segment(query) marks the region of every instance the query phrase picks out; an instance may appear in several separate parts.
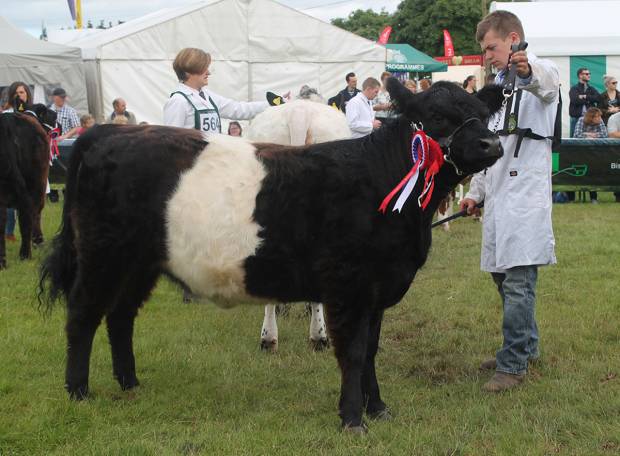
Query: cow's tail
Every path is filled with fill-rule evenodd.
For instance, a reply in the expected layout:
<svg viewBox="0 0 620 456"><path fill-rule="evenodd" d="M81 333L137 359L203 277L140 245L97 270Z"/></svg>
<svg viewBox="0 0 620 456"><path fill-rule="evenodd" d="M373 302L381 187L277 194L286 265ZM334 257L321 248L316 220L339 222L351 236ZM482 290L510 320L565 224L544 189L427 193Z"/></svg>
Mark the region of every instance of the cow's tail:
<svg viewBox="0 0 620 456"><path fill-rule="evenodd" d="M78 177L84 153L90 146L88 139L80 137L75 143L73 147L70 163L67 171L64 203L60 228L58 233L53 240L50 251L40 266L39 295L39 306L49 312L57 300L61 298L68 299L77 273L77 253L74 243L75 237L72 220L72 216L77 198L77 191Z"/></svg>

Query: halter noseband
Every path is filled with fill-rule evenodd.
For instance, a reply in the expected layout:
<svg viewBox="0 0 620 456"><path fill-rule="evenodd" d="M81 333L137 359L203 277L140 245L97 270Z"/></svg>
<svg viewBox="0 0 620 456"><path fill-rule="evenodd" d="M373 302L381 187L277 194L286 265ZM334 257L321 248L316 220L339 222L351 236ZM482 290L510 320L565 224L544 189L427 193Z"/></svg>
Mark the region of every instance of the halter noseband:
<svg viewBox="0 0 620 456"><path fill-rule="evenodd" d="M46 129L46 133L48 133L56 128L55 126L51 126L40 119L36 113L30 110L26 110L20 113L29 115L33 117Z"/></svg>
<svg viewBox="0 0 620 456"><path fill-rule="evenodd" d="M475 117L471 117L467 119L459 126L446 138L439 138L438 142L444 152L445 152L444 157L445 162L450 163L454 168L459 177L465 173L460 169L458 167L451 157L451 149L450 147L456 134L460 132L464 127L473 122L477 121L482 122L479 118Z"/></svg>

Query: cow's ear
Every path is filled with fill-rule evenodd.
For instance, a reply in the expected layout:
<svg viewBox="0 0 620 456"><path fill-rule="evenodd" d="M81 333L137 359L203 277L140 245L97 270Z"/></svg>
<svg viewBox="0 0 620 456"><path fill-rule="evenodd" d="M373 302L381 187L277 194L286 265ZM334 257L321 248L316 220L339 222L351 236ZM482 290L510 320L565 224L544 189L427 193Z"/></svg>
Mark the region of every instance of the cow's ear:
<svg viewBox="0 0 620 456"><path fill-rule="evenodd" d="M491 84L485 86L479 91L475 95L487 106L489 110L491 115L495 113L500 110L504 99L503 91L503 87L495 84Z"/></svg>
<svg viewBox="0 0 620 456"><path fill-rule="evenodd" d="M391 77L386 80L386 88L390 96L391 102L395 111L399 113L405 113L409 110L409 106L414 98L414 94L408 89L397 79L393 77Z"/></svg>

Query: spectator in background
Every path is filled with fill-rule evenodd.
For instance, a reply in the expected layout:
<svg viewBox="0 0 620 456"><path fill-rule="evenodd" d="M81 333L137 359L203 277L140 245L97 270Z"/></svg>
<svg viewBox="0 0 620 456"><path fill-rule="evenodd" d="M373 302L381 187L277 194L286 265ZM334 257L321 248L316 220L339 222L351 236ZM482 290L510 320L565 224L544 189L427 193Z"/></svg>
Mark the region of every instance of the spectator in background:
<svg viewBox="0 0 620 456"><path fill-rule="evenodd" d="M113 123L114 119L120 116L127 118L127 124L133 125L137 125L136 118L134 114L126 110L126 102L123 98L118 98L112 101L113 111L110 115L106 120L106 123Z"/></svg>
<svg viewBox="0 0 620 456"><path fill-rule="evenodd" d="M597 106L600 100L600 95L596 89L589 84L590 80L590 71L586 68L579 68L577 71L579 82L570 89L569 94L570 101L569 108L569 114L571 119L570 124L570 136L574 137L575 126L580 117L584 115L588 108Z"/></svg>
<svg viewBox="0 0 620 456"><path fill-rule="evenodd" d="M242 135L242 128L239 122L235 121L231 121L229 124L228 129L228 135L233 136L241 137Z"/></svg>
<svg viewBox="0 0 620 456"><path fill-rule="evenodd" d="M333 105L344 113L346 113L346 109L347 105L351 99L357 95L360 91L357 87L357 78L354 72L349 72L345 77L346 83L347 81L347 86L334 97L330 98L326 104Z"/></svg>
<svg viewBox="0 0 620 456"><path fill-rule="evenodd" d="M473 94L477 92L476 86L477 84L477 78L473 75L469 75L464 81L462 86L468 93Z"/></svg>
<svg viewBox="0 0 620 456"><path fill-rule="evenodd" d="M600 109L592 107L588 109L583 117L579 118L575 126L574 135L575 138L589 138L593 139L598 138L607 138L608 136L607 130L602 118L602 113ZM590 193L591 202L595 204L598 203L597 198L597 192L591 190Z"/></svg>
<svg viewBox="0 0 620 456"><path fill-rule="evenodd" d="M408 79L404 81L404 86L409 89L412 93L416 93L417 91L417 84L415 80Z"/></svg>
<svg viewBox="0 0 620 456"><path fill-rule="evenodd" d="M127 117L119 115L120 116L116 116L112 121L111 124L118 125L127 125L129 124L129 120Z"/></svg>
<svg viewBox="0 0 620 456"><path fill-rule="evenodd" d="M602 117L603 121L607 126L610 115L620 112L620 93L617 89L617 80L614 76L605 75L603 79L606 90L601 96L600 106L599 106L602 112Z"/></svg>
<svg viewBox="0 0 620 456"><path fill-rule="evenodd" d="M391 77L391 73L386 71L381 74L381 87L376 97L372 102L372 106L375 113L375 118L383 122L387 120L397 118L396 113L392 109L390 96L385 86L387 78Z"/></svg>
<svg viewBox="0 0 620 456"><path fill-rule="evenodd" d="M58 140L70 139L70 138L79 136L81 135L95 124L95 118L90 114L86 114L80 117L80 126L76 127L71 130L66 134L59 137Z"/></svg>
<svg viewBox="0 0 620 456"><path fill-rule="evenodd" d="M80 126L80 123L77 111L66 103L67 94L65 90L59 87L53 90L52 94L53 102L49 108L57 113L57 122L61 129L61 135L64 135L74 128Z"/></svg>
<svg viewBox="0 0 620 456"><path fill-rule="evenodd" d="M426 78L419 80L419 91L422 92L428 90L431 86L432 84L430 79Z"/></svg>
<svg viewBox="0 0 620 456"><path fill-rule="evenodd" d="M8 87L7 100L2 109L3 112L13 112L16 105L18 111L24 111L26 106L33 104L33 99L31 91L29 87L26 83L19 81L15 81Z"/></svg>
<svg viewBox="0 0 620 456"><path fill-rule="evenodd" d="M363 82L362 91L350 100L346 113L347 121L352 132L352 138L360 138L368 135L376 128L381 127L381 122L375 119L375 114L370 103L378 94L381 83L374 78L370 77Z"/></svg>

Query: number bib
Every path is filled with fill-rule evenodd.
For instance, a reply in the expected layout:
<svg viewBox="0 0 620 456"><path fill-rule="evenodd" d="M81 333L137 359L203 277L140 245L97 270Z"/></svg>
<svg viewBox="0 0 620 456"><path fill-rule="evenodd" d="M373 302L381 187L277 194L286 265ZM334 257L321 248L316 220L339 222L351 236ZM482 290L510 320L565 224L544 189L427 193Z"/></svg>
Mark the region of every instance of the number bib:
<svg viewBox="0 0 620 456"><path fill-rule="evenodd" d="M218 108L210 97L208 99L212 107L213 108L205 108L199 109L195 106L187 95L182 92L178 91L172 93L171 96L178 94L182 95L194 109L194 128L207 133L221 133L221 122Z"/></svg>

